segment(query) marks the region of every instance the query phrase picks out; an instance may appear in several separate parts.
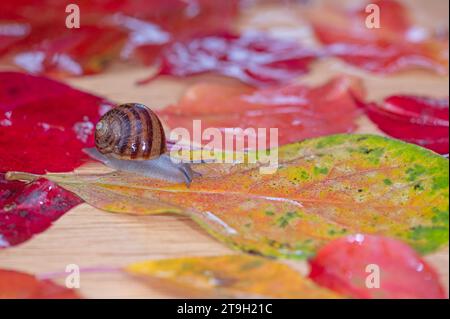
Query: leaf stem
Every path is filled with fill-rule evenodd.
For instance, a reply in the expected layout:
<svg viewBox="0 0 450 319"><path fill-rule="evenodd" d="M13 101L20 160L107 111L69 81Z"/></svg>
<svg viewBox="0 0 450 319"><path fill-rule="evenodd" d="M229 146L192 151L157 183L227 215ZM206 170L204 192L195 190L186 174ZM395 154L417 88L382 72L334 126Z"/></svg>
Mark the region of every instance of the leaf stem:
<svg viewBox="0 0 450 319"><path fill-rule="evenodd" d="M41 175L23 172L14 171L10 171L5 174L5 179L11 181L17 180L19 181L32 182L42 177Z"/></svg>

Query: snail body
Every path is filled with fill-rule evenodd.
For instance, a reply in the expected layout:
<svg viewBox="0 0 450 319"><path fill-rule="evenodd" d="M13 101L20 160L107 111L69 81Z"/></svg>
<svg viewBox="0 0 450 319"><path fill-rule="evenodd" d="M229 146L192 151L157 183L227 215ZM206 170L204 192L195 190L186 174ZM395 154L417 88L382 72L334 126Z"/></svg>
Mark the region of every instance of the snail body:
<svg viewBox="0 0 450 319"><path fill-rule="evenodd" d="M130 103L121 105L105 113L97 124L95 130L95 148L84 149L86 153L92 158L116 170L126 171L145 176L177 183L184 182L189 186L192 181L194 173L188 163L175 163L167 153L166 139L163 127L157 115L144 105L136 103Z"/></svg>

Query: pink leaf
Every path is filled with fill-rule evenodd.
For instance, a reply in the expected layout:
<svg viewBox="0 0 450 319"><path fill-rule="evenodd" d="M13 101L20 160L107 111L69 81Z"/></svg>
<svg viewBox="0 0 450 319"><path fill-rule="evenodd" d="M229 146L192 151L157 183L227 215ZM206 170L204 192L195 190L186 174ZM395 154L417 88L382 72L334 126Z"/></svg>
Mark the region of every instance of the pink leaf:
<svg viewBox="0 0 450 319"><path fill-rule="evenodd" d="M436 273L414 250L407 245L399 241L379 236L365 235L355 235L338 239L328 244L319 251L315 258L310 261L311 269L310 278L318 284L342 294L357 298L447 298L444 290L440 284Z"/></svg>

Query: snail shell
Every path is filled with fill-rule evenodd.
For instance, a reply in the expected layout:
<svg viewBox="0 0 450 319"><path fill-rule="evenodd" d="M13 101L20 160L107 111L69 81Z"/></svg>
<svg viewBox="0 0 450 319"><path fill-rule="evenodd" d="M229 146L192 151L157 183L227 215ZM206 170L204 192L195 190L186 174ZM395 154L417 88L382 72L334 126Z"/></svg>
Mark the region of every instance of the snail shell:
<svg viewBox="0 0 450 319"><path fill-rule="evenodd" d="M136 103L123 104L107 112L96 125L95 136L95 142L97 150L102 154L111 156L117 159L130 160L147 160L159 157L166 152L166 139L163 127L159 119L155 113L144 105Z"/></svg>
<svg viewBox="0 0 450 319"><path fill-rule="evenodd" d="M95 136L95 148L84 149L84 152L92 158L101 162L107 166L120 171L125 171L149 177L176 183L185 183L188 187L197 173L193 171L188 163L175 163L166 152L167 148L165 134L161 123L156 114L144 105L136 103L127 103L119 106L107 112L96 125Z"/></svg>

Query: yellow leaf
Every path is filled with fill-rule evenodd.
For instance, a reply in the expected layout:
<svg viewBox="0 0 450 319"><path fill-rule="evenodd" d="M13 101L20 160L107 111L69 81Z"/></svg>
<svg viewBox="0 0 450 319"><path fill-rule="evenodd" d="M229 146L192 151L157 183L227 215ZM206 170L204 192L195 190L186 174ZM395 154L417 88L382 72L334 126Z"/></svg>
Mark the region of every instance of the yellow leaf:
<svg viewBox="0 0 450 319"><path fill-rule="evenodd" d="M337 294L318 286L287 265L260 257L245 255L230 255L214 257L190 257L140 262L127 267L127 272L145 279L151 284L164 287L165 289L182 296L210 298L338 298Z"/></svg>

